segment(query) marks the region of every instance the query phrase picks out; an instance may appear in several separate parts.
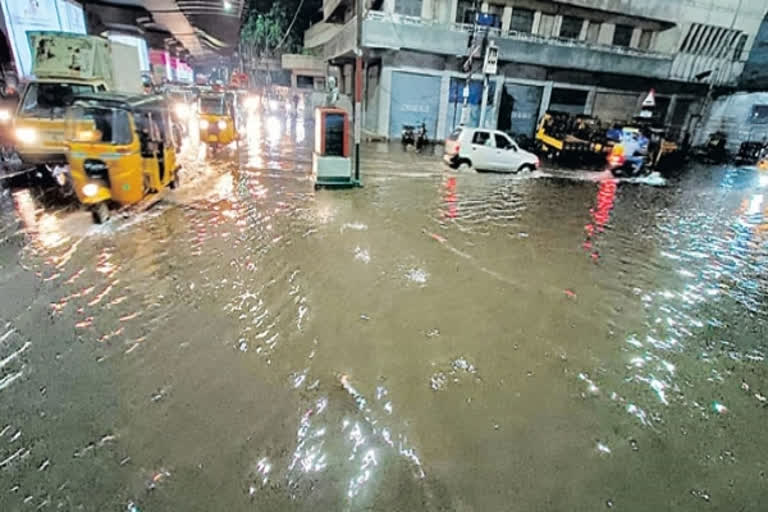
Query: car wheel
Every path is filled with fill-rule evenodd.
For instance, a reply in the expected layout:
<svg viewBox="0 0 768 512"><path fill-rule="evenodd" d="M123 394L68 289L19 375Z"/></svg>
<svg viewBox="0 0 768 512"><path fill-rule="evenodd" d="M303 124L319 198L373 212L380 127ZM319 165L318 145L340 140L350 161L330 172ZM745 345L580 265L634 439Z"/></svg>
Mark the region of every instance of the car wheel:
<svg viewBox="0 0 768 512"><path fill-rule="evenodd" d="M472 166L472 162L470 160L465 158L466 159L459 159L457 162L457 166L456 168L461 171L469 170Z"/></svg>
<svg viewBox="0 0 768 512"><path fill-rule="evenodd" d="M536 169L533 165L529 164L523 164L515 172L532 172Z"/></svg>

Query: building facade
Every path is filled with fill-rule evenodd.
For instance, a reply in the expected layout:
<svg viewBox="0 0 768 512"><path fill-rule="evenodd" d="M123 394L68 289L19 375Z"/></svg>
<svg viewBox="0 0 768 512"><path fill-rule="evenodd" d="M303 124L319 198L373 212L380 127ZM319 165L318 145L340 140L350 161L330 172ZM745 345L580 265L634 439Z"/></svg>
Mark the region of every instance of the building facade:
<svg viewBox="0 0 768 512"><path fill-rule="evenodd" d="M740 89L756 91L768 91L768 13L762 22L747 60L745 64L739 85Z"/></svg>
<svg viewBox="0 0 768 512"><path fill-rule="evenodd" d="M459 123L468 73L462 67L467 58L474 21L479 13L488 40L499 48L499 73L491 78L485 95L479 70L474 71L469 86L470 124L477 125L482 117L485 125L524 135L532 135L539 116L548 109L596 115L606 121L630 119L651 87L656 90L657 115L684 133L695 125L710 88L736 85L767 8L764 0L724 0L703 4L696 0L496 0L492 2L461 0L367 0L362 39L366 54L365 130L381 135L397 137L403 124L425 123L431 138L442 139ZM354 0L323 0L323 20L305 32L305 46L341 72L343 90L351 92L355 33ZM477 58L475 68L483 64Z"/></svg>

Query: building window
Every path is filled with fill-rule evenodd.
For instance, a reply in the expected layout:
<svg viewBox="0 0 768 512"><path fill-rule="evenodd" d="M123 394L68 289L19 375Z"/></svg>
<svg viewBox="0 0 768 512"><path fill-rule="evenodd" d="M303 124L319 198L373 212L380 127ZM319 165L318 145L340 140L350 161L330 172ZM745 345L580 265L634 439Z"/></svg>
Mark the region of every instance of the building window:
<svg viewBox="0 0 768 512"><path fill-rule="evenodd" d="M514 7L512 11L510 26L510 31L525 33L532 33L534 14L533 10Z"/></svg>
<svg viewBox="0 0 768 512"><path fill-rule="evenodd" d="M537 33L542 36L549 37L554 35L554 28L555 16L542 13L540 17Z"/></svg>
<svg viewBox="0 0 768 512"><path fill-rule="evenodd" d="M652 37L653 33L651 30L642 30L639 41L638 47L643 50L649 50L651 46Z"/></svg>
<svg viewBox="0 0 768 512"><path fill-rule="evenodd" d="M600 22L590 21L587 28L586 39L589 42L594 43L598 43L599 35L601 24Z"/></svg>
<svg viewBox="0 0 768 512"><path fill-rule="evenodd" d="M296 83L297 88L308 89L314 89L314 77L312 76L301 75L297 75L296 79L297 85Z"/></svg>
<svg viewBox="0 0 768 512"><path fill-rule="evenodd" d="M474 2L469 0L459 0L457 5L456 18L456 23L474 24L475 20L475 13Z"/></svg>
<svg viewBox="0 0 768 512"><path fill-rule="evenodd" d="M573 16L563 16L559 36L565 38L578 39L580 35L584 20L581 18Z"/></svg>
<svg viewBox="0 0 768 512"><path fill-rule="evenodd" d="M408 16L421 17L422 7L422 0L395 0L395 13Z"/></svg>
<svg viewBox="0 0 768 512"><path fill-rule="evenodd" d="M733 61L738 61L742 60L741 57L746 44L747 38L747 34L741 34L738 40L734 49Z"/></svg>
<svg viewBox="0 0 768 512"><path fill-rule="evenodd" d="M629 47L632 37L633 27L628 25L624 25L616 24L613 39L613 45L618 46Z"/></svg>
<svg viewBox="0 0 768 512"><path fill-rule="evenodd" d="M751 114L750 119L750 123L755 124L768 124L768 105L753 105Z"/></svg>

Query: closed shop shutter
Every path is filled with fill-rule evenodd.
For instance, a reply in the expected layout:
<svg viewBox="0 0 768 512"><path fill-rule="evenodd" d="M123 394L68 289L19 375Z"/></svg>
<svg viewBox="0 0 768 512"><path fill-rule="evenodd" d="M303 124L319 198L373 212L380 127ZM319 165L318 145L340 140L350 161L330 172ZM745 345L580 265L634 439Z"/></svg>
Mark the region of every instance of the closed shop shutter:
<svg viewBox="0 0 768 512"><path fill-rule="evenodd" d="M592 114L607 123L626 121L632 119L637 109L638 94L616 93L602 93L598 92L596 95Z"/></svg>
<svg viewBox="0 0 768 512"><path fill-rule="evenodd" d="M392 73L390 103L390 116L389 137L394 138L399 138L404 124L416 126L424 122L426 126L428 137L433 139L436 133L439 105L441 77L437 76L396 71Z"/></svg>

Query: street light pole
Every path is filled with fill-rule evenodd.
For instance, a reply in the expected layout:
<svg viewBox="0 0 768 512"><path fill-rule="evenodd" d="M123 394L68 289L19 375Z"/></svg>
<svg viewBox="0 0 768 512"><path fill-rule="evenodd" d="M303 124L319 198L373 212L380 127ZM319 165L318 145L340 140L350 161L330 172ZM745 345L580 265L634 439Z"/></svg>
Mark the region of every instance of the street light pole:
<svg viewBox="0 0 768 512"><path fill-rule="evenodd" d="M354 127L355 149L355 180L359 185L360 179L360 149L362 114L362 100L363 78L363 56L362 33L364 10L364 0L355 0L356 6L356 33L355 56L355 82Z"/></svg>

